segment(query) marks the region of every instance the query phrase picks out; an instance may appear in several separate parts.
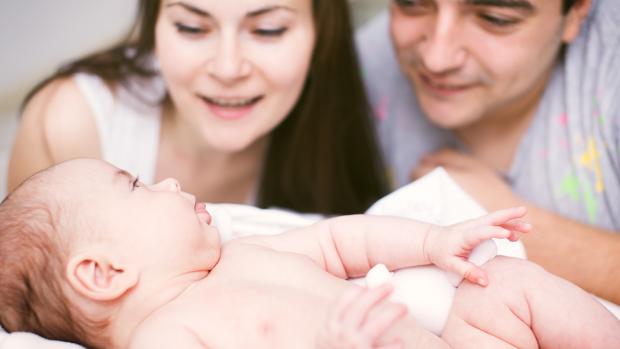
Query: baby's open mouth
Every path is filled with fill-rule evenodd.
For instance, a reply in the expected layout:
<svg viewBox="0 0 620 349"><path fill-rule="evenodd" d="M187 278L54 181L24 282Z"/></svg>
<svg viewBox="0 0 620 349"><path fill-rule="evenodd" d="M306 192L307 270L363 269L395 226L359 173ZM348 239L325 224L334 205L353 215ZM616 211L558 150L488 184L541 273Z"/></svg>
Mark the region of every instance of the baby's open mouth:
<svg viewBox="0 0 620 349"><path fill-rule="evenodd" d="M206 210L206 204L201 202L196 202L194 207L196 214L200 217L204 219L207 224L211 224L212 218L211 214Z"/></svg>

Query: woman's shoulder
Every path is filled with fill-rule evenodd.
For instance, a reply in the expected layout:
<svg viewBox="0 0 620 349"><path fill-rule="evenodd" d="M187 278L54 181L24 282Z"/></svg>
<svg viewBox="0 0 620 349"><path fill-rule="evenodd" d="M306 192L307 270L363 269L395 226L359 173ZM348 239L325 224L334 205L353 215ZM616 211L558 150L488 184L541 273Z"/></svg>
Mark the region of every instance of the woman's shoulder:
<svg viewBox="0 0 620 349"><path fill-rule="evenodd" d="M55 164L69 159L83 157L100 158L101 154L97 133L97 129L92 110L72 77L52 80L34 94L25 105L21 117L20 123L12 151L11 160L9 167L9 187L13 188L34 173Z"/></svg>
<svg viewBox="0 0 620 349"><path fill-rule="evenodd" d="M44 87L26 104L22 117L22 124L32 124L40 129L50 145L54 148L63 147L65 152L73 152L78 148L82 148L92 140L96 138L97 133L94 118L94 113L85 96L81 91L76 81L73 77L54 80Z"/></svg>

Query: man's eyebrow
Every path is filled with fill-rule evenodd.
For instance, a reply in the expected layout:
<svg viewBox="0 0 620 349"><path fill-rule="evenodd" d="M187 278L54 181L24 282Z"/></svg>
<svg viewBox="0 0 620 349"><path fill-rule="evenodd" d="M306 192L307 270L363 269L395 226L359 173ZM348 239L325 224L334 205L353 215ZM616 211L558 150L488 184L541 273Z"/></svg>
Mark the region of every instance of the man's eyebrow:
<svg viewBox="0 0 620 349"><path fill-rule="evenodd" d="M498 7L515 9L530 13L530 12L534 12L535 9L533 4L528 0L465 0L464 2L469 5Z"/></svg>
<svg viewBox="0 0 620 349"><path fill-rule="evenodd" d="M175 6L180 6L193 13L203 17L211 17L211 16L208 12L188 3L181 1L177 1L175 2L169 3L165 6L168 8Z"/></svg>

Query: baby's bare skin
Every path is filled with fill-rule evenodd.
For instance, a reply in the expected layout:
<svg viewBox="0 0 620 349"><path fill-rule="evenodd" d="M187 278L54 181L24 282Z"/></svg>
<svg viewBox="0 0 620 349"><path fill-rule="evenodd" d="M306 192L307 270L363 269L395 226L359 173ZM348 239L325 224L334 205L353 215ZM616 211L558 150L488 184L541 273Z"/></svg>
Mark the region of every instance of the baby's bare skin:
<svg viewBox="0 0 620 349"><path fill-rule="evenodd" d="M190 338L197 348L317 348L317 334L325 325L331 307L344 291L356 285L327 273L309 258L299 254L282 252L246 243L242 240L224 245L219 263L207 277L194 283L186 292L151 316L136 332L136 342L151 341L162 347L168 347L162 343L178 344L179 338ZM447 348L444 342L436 336L420 327L413 318L405 318L394 326L386 340L396 337L401 338L406 348Z"/></svg>
<svg viewBox="0 0 620 349"><path fill-rule="evenodd" d="M522 207L497 211L476 219L445 227L395 217L362 215L337 217L279 235L247 237L221 246L217 225L212 225L210 216L191 194L182 192L177 181L170 179L147 187L128 173L100 161L83 159L61 164L41 174L48 181L31 181L30 185L53 183L56 194L49 199L52 206L64 203L67 211L79 206L79 217L61 232L68 242L63 283L72 310L94 324L107 324L85 332L80 339L97 347L116 349L199 348L316 348L342 348L341 343L353 343L350 348L394 348L396 338L407 348L446 348L447 344L421 327L411 318L400 318L394 311L397 306L388 302L364 303L358 298L349 303L340 299L343 294L359 293L347 279L364 276L374 265L382 263L390 270L433 264L464 277L467 281L458 288L451 313L442 338L455 347L495 347L484 340L496 338L517 347L528 347L533 335L542 347L581 348L594 342L594 347L620 347L620 323L598 303L573 285L551 278L539 268L490 262L483 269L466 261L473 249L484 241L493 238L518 239L518 233L528 233L532 227L519 221L527 211ZM391 328L377 320L391 317L397 321ZM67 212L59 221L70 220ZM514 332L511 322L522 329ZM73 236L79 232L90 236Z"/></svg>
<svg viewBox="0 0 620 349"><path fill-rule="evenodd" d="M185 348L318 348L318 335L325 326L335 301L348 289L356 286L345 280L327 273L311 259L300 254L277 251L240 240L223 246L220 262L207 277L194 283L188 290L154 314L137 329L132 348L168 348L174 345ZM392 327L381 342L390 342L397 337L401 340L404 348L564 348L615 347L620 344L620 322L582 290L567 282L549 274L534 264L512 258L496 257L483 267L489 274L490 285L483 287L464 281L457 291L449 318L441 339L424 329L410 316L400 320ZM589 326L593 318L597 321L597 327Z"/></svg>

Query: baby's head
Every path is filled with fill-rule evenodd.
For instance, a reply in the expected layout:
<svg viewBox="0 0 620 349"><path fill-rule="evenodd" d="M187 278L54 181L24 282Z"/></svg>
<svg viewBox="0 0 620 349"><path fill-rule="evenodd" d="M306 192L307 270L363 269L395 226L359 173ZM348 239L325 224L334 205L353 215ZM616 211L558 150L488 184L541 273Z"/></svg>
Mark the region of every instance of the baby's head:
<svg viewBox="0 0 620 349"><path fill-rule="evenodd" d="M210 218L204 209L204 204L196 203L193 195L182 193L176 180L166 180L152 186L146 186L127 173L99 160L80 159L66 162L41 172L28 179L0 205L0 322L7 330L36 332L48 338L72 341L92 347L105 347L106 338L95 339L120 313L119 309L141 292L152 293L190 274L206 274L219 260L220 245L218 231L209 224Z"/></svg>

